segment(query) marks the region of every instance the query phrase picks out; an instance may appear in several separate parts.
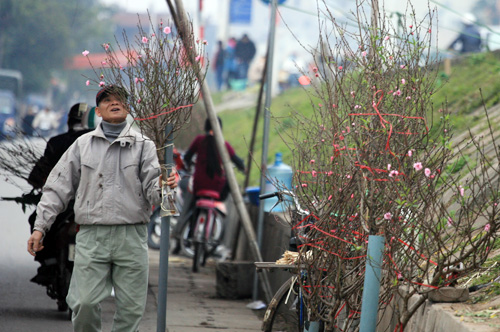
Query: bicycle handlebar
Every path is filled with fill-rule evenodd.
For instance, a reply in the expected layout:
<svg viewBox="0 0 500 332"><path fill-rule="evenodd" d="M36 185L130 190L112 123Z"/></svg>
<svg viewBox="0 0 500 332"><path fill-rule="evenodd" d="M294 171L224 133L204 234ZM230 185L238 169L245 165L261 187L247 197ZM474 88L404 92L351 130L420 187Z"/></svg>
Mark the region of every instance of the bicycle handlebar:
<svg viewBox="0 0 500 332"><path fill-rule="evenodd" d="M274 204L271 210L280 203L284 201L284 195L290 196L293 200L296 208L297 213L301 215L306 216L310 214L310 212L302 209L299 202L297 197L294 192L286 190L282 190L284 191L278 191L259 195L259 199L263 200L268 198L277 197L278 201Z"/></svg>
<svg viewBox="0 0 500 332"><path fill-rule="evenodd" d="M259 199L262 200L277 196L279 195L279 192L271 192L273 193L268 193L259 195Z"/></svg>

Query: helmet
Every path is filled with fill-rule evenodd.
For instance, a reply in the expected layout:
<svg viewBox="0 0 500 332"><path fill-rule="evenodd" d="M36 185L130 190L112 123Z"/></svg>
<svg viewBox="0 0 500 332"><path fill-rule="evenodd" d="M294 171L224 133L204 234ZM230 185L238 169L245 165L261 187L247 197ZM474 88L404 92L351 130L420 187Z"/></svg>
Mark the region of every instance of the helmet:
<svg viewBox="0 0 500 332"><path fill-rule="evenodd" d="M97 107L89 107L85 113L83 115L81 121L83 128L88 129L95 129L100 122L101 118L96 116L95 113L95 108Z"/></svg>
<svg viewBox="0 0 500 332"><path fill-rule="evenodd" d="M72 124L78 123L76 122L81 122L83 115L87 110L89 108L88 104L84 103L77 103L71 107L69 112L68 115L68 125L71 121Z"/></svg>
<svg viewBox="0 0 500 332"><path fill-rule="evenodd" d="M462 23L465 25L471 25L475 24L477 20L474 14L470 13L465 13L462 18Z"/></svg>

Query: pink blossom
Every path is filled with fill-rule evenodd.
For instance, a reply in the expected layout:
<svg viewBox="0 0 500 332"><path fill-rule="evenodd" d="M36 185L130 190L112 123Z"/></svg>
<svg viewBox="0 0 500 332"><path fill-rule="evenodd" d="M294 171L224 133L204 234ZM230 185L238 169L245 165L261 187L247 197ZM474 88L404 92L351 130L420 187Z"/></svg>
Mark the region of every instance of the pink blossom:
<svg viewBox="0 0 500 332"><path fill-rule="evenodd" d="M90 85L90 81L88 79L86 82L86 86L89 86Z"/></svg>
<svg viewBox="0 0 500 332"><path fill-rule="evenodd" d="M459 186L459 191L461 196L463 197L464 195L464 188L461 186Z"/></svg>
<svg viewBox="0 0 500 332"><path fill-rule="evenodd" d="M389 177L397 177L399 174L399 172L395 170L393 170L389 173Z"/></svg>
<svg viewBox="0 0 500 332"><path fill-rule="evenodd" d="M400 68L403 69L405 68L405 65L400 65Z"/></svg>
<svg viewBox="0 0 500 332"><path fill-rule="evenodd" d="M141 83L139 82L144 82L144 79L142 78L137 78L137 77L134 79L136 84Z"/></svg>
<svg viewBox="0 0 500 332"><path fill-rule="evenodd" d="M201 58L201 56L197 56L195 59L196 62L199 62Z"/></svg>
<svg viewBox="0 0 500 332"><path fill-rule="evenodd" d="M137 103L141 103L142 99L140 98L138 98Z"/></svg>
<svg viewBox="0 0 500 332"><path fill-rule="evenodd" d="M491 226L489 223L484 226L484 230L485 232L489 232Z"/></svg>
<svg viewBox="0 0 500 332"><path fill-rule="evenodd" d="M318 68L317 67L313 67L312 69L314 73L315 71L315 74L318 70Z"/></svg>
<svg viewBox="0 0 500 332"><path fill-rule="evenodd" d="M451 217L448 217L447 226L450 227L454 224L453 223Z"/></svg>
<svg viewBox="0 0 500 332"><path fill-rule="evenodd" d="M392 214L389 212L388 212L384 214L384 219L389 220L393 219L392 218Z"/></svg>
<svg viewBox="0 0 500 332"><path fill-rule="evenodd" d="M416 162L415 164L414 162L413 168L417 171L423 170L422 169L423 167L421 162Z"/></svg>
<svg viewBox="0 0 500 332"><path fill-rule="evenodd" d="M313 177L316 177L317 176L317 172L313 170L311 173Z"/></svg>
<svg viewBox="0 0 500 332"><path fill-rule="evenodd" d="M406 80L404 78L401 80L402 84L405 84L406 82Z"/></svg>
<svg viewBox="0 0 500 332"><path fill-rule="evenodd" d="M315 162L314 158L313 160L312 158L310 161L311 164L314 164Z"/></svg>
<svg viewBox="0 0 500 332"><path fill-rule="evenodd" d="M108 43L104 43L106 44L103 44L104 49L107 50L108 50L110 46Z"/></svg>
<svg viewBox="0 0 500 332"><path fill-rule="evenodd" d="M328 175L329 176L333 175L333 171L330 171L327 173Z"/></svg>
<svg viewBox="0 0 500 332"><path fill-rule="evenodd" d="M400 96L402 93L399 89L392 94L395 96Z"/></svg>
<svg viewBox="0 0 500 332"><path fill-rule="evenodd" d="M332 199L332 195L331 194L328 198L328 200L331 200Z"/></svg>
<svg viewBox="0 0 500 332"><path fill-rule="evenodd" d="M407 96L406 99L407 100L411 100L411 96Z"/></svg>
<svg viewBox="0 0 500 332"><path fill-rule="evenodd" d="M339 71L343 70L343 66L338 66L338 70L341 70Z"/></svg>
<svg viewBox="0 0 500 332"><path fill-rule="evenodd" d="M107 63L104 59L101 63L104 67Z"/></svg>
<svg viewBox="0 0 500 332"><path fill-rule="evenodd" d="M148 43L148 41L149 41L147 37L143 36L145 37L142 37L142 43L145 43L143 44Z"/></svg>
<svg viewBox="0 0 500 332"><path fill-rule="evenodd" d="M391 168L391 164L388 164L387 166L387 170L390 170Z"/></svg>
<svg viewBox="0 0 500 332"><path fill-rule="evenodd" d="M303 183L300 185L303 187L307 187L307 184Z"/></svg>
<svg viewBox="0 0 500 332"><path fill-rule="evenodd" d="M171 32L171 28L169 27L165 27L163 30L164 33L166 34L170 34Z"/></svg>
<svg viewBox="0 0 500 332"><path fill-rule="evenodd" d="M412 155L412 150L409 150L408 152L408 156L411 157Z"/></svg>
<svg viewBox="0 0 500 332"><path fill-rule="evenodd" d="M385 37L384 38L385 42L386 41L390 39L390 38L391 37L387 36Z"/></svg>
<svg viewBox="0 0 500 332"><path fill-rule="evenodd" d="M101 87L105 86L105 82L104 81L100 81L102 82L99 82L99 86Z"/></svg>
<svg viewBox="0 0 500 332"><path fill-rule="evenodd" d="M90 52L87 50L83 51L82 54L83 56L87 56Z"/></svg>
<svg viewBox="0 0 500 332"><path fill-rule="evenodd" d="M363 57L366 57L367 53L366 51L363 51L362 54Z"/></svg>
<svg viewBox="0 0 500 332"><path fill-rule="evenodd" d="M205 45L209 44L208 43L207 40L203 40L202 44L203 43Z"/></svg>
<svg viewBox="0 0 500 332"><path fill-rule="evenodd" d="M424 173L426 177L429 177L431 174L431 170L429 168L425 168Z"/></svg>
<svg viewBox="0 0 500 332"><path fill-rule="evenodd" d="M402 279L403 278L401 273L398 273L397 275L397 279Z"/></svg>

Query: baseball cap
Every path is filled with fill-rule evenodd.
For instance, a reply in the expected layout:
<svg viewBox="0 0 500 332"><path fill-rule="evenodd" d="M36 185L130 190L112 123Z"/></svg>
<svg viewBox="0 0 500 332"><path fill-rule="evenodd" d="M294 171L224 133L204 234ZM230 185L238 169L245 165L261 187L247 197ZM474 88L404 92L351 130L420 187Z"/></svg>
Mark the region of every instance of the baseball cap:
<svg viewBox="0 0 500 332"><path fill-rule="evenodd" d="M117 97L122 98L125 100L128 98L128 93L123 87L116 85L107 85L100 89L96 95L96 105L98 106L101 100L110 95L113 95Z"/></svg>

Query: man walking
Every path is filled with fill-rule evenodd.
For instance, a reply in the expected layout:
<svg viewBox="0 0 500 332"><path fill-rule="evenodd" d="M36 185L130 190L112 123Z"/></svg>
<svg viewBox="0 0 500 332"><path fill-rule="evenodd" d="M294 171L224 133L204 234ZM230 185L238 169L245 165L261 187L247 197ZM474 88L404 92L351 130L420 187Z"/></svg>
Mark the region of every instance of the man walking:
<svg viewBox="0 0 500 332"><path fill-rule="evenodd" d="M250 39L247 34L244 34L241 39L237 43L235 49L235 55L238 65L239 79L244 79L246 80L248 76L248 72L250 64L256 53L256 48L254 43Z"/></svg>
<svg viewBox="0 0 500 332"><path fill-rule="evenodd" d="M151 206L160 204L160 168L154 143L146 137L132 129L126 121L129 107L126 92L122 87L110 85L103 88L96 95L96 114L103 119L101 124L93 131L79 137L61 158L48 177L38 207L34 230L28 241L28 252L33 255L43 249L42 239L60 212L64 211L70 200L74 198L75 221L80 227L76 240L74 268L67 298L68 305L73 311L72 320L75 332L101 332L100 302L110 295L114 286L116 308L112 332L136 332L146 305L148 278L147 225L151 212ZM175 177L170 175L166 183L172 188L176 187Z"/></svg>

